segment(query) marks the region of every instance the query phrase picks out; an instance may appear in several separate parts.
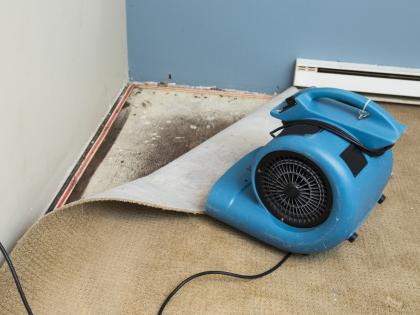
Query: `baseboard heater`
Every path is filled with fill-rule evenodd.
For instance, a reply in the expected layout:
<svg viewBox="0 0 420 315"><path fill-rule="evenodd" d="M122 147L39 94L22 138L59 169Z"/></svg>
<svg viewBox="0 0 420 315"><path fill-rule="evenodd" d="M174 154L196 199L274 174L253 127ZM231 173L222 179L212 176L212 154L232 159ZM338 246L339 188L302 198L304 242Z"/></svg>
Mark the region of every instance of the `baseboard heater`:
<svg viewBox="0 0 420 315"><path fill-rule="evenodd" d="M294 77L294 85L297 87L307 87L311 86L324 87L332 87L355 91L366 95L376 101L410 104L420 105L420 69L395 67L386 66L326 61L297 58L296 63Z"/></svg>

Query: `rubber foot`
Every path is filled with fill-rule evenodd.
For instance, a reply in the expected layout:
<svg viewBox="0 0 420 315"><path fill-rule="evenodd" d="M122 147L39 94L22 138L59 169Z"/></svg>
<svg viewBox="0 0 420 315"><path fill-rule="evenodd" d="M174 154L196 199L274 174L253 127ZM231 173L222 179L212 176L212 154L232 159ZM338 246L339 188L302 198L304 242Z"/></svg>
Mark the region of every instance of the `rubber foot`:
<svg viewBox="0 0 420 315"><path fill-rule="evenodd" d="M381 204L385 201L386 197L386 196L382 194L379 200L378 199L378 204Z"/></svg>
<svg viewBox="0 0 420 315"><path fill-rule="evenodd" d="M352 243L357 239L358 235L356 232L352 234L348 239L349 242Z"/></svg>

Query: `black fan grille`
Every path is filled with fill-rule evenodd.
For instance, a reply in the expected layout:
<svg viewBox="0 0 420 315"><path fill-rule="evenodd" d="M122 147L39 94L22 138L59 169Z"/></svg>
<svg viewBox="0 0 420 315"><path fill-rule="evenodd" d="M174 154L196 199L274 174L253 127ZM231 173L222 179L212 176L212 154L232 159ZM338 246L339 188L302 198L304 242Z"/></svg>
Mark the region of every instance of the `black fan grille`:
<svg viewBox="0 0 420 315"><path fill-rule="evenodd" d="M262 159L257 167L256 178L256 186L259 197L266 207L275 217L292 226L309 228L320 224L325 221L330 212L332 196L331 189L328 181L321 169L310 160L299 154L287 151L277 151L269 154Z"/></svg>

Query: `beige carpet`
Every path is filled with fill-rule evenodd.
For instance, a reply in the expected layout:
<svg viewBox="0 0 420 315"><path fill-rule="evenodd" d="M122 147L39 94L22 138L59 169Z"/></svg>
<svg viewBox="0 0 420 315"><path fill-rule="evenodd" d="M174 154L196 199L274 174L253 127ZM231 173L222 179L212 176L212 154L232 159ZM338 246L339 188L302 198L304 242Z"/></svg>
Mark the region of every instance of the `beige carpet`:
<svg viewBox="0 0 420 315"><path fill-rule="evenodd" d="M12 256L35 314L156 314L162 301L178 282L193 273L209 269L220 269L243 273L256 273L271 267L282 257L282 253L207 217L182 214L142 208L135 205L119 203L84 203L70 205L43 218L21 239L13 251ZM395 166L393 176L385 192L388 198L383 205L378 206L363 226L355 243L346 243L326 253L308 256L293 256L275 273L259 280L247 281L213 276L200 278L184 287L168 306L165 314L420 314L420 196L417 190L420 176L420 107L400 106L385 106L395 117L409 126L408 132L395 147ZM26 314L5 264L0 270L0 314Z"/></svg>

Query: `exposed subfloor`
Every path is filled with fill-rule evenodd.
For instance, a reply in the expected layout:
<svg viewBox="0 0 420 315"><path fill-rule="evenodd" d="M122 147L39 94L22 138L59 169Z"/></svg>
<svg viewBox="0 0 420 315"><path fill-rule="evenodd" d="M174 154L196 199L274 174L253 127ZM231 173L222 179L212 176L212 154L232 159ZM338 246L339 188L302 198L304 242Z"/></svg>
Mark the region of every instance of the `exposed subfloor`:
<svg viewBox="0 0 420 315"><path fill-rule="evenodd" d="M257 94L233 93L221 91L211 91L188 89L183 90L161 89L152 89L138 86L133 91L128 101L120 113L112 128L83 176L70 197L69 202L100 192L146 175L170 162L249 113L265 102L270 98L266 95Z"/></svg>
<svg viewBox="0 0 420 315"><path fill-rule="evenodd" d="M19 242L13 251L12 256L35 314L156 314L160 305L176 284L191 274L205 270L226 270L246 274L258 273L274 265L285 254L206 216L169 212L118 202L100 202L71 205L48 215L35 225ZM346 242L334 249L320 254L304 256L294 255L276 272L262 279L247 281L216 276L202 277L185 286L168 305L166 314L420 314L420 232L420 195L417 190L420 176L420 107L410 106L384 105L396 119L408 125L409 129L395 147L395 165L393 175L385 191L388 197L384 203L376 208L360 229L358 239L352 244ZM73 200L111 187L149 173L170 161L260 105L264 99L241 98L147 89L134 93L107 142L72 196ZM4 265L0 270L0 314L25 314L9 272Z"/></svg>

